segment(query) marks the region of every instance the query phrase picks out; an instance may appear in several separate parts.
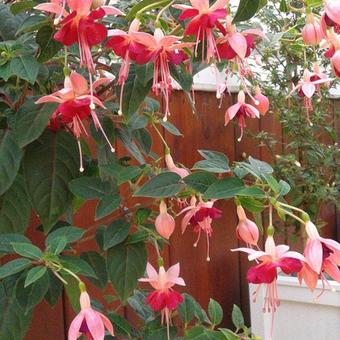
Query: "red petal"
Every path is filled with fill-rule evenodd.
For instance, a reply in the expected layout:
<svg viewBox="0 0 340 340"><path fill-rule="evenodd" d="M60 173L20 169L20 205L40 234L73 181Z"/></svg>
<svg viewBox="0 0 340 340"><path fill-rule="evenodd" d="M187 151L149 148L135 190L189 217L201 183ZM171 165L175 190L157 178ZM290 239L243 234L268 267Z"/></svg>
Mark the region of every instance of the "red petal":
<svg viewBox="0 0 340 340"><path fill-rule="evenodd" d="M65 46L69 46L77 42L78 40L78 28L76 23L72 21L70 21L64 25L59 31L55 33L54 38L56 40L60 42Z"/></svg>
<svg viewBox="0 0 340 340"><path fill-rule="evenodd" d="M268 284L272 282L276 279L277 275L277 273L276 269L277 265L275 263L271 262L266 262L268 263L263 263L253 267L249 268L248 272L247 273L247 278L248 282L258 284L264 283L268 283Z"/></svg>

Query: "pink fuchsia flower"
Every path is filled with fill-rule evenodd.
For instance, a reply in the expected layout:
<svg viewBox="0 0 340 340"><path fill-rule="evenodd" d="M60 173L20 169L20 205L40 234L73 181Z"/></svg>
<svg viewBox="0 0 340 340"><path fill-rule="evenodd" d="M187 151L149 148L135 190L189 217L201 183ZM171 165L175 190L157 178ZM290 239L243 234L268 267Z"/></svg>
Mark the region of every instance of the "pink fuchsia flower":
<svg viewBox="0 0 340 340"><path fill-rule="evenodd" d="M239 221L239 222L236 228L236 234L238 238L239 239L245 242L249 248L252 246L257 246L258 241L259 237L259 231L257 226L254 222L247 218L246 214L242 206L241 205L237 205L237 213Z"/></svg>
<svg viewBox="0 0 340 340"><path fill-rule="evenodd" d="M172 6L182 11L182 13L178 19L183 20L190 19L185 29L184 34L188 35L192 35L196 37L196 55L198 48L199 42L202 42L202 59L204 59L204 55L206 55L206 62L209 63L210 59L214 57L217 53L216 43L213 30L219 19L223 19L226 17L227 13L226 5L228 4L229 0L217 0L211 7L208 0L190 0L191 6L178 4ZM206 54L204 50L205 42L206 44Z"/></svg>
<svg viewBox="0 0 340 340"><path fill-rule="evenodd" d="M73 71L70 75L65 77L64 88L50 95L44 96L37 100L35 104L39 104L51 102L59 104L52 116L50 123L50 127L57 130L65 126L70 128L77 139L80 155L80 172L84 171L82 160L81 144L79 140L82 134L88 135L82 121L91 115L96 128L101 130L113 153L114 149L106 135L94 110L95 106L96 105L104 109L104 106L100 99L94 95L89 93L90 92L87 81L83 76ZM107 78L101 78L93 83L93 89L95 90L98 86L109 83L111 80Z"/></svg>
<svg viewBox="0 0 340 340"><path fill-rule="evenodd" d="M113 327L109 319L104 315L96 310L92 309L89 295L86 291L83 291L80 296L80 305L81 309L79 313L73 320L70 326L68 333L68 340L74 340L78 339L82 334L88 339L103 340L105 336L105 328L107 329L111 336L114 336Z"/></svg>
<svg viewBox="0 0 340 340"><path fill-rule="evenodd" d="M261 113L259 114L264 115L268 112L270 105L269 99L264 95L262 93L260 88L258 87L256 87L255 92L254 101L253 99L254 107Z"/></svg>
<svg viewBox="0 0 340 340"><path fill-rule="evenodd" d="M329 275L334 280L340 283L340 272L339 268L340 264L340 244L334 240L323 238L320 236L316 227L311 221L307 221L305 225L306 231L308 238L304 252L307 263L305 264L303 269L298 275L300 282L304 280L308 287L313 291L316 287L318 279L321 278L324 287L326 282L328 285L328 282L325 273Z"/></svg>
<svg viewBox="0 0 340 340"><path fill-rule="evenodd" d="M324 36L324 34L321 27L319 23L315 18L313 14L308 14L306 20L306 24L304 27L302 31L302 36L305 43L305 44L314 46L319 44Z"/></svg>
<svg viewBox="0 0 340 340"><path fill-rule="evenodd" d="M241 130L241 134L239 138L238 139L240 142L243 136L244 129L246 126L245 122L245 118L260 118L260 113L257 108L245 102L245 93L241 90L238 95L238 102L227 109L226 113L225 114L225 127L235 116L238 120L238 124Z"/></svg>
<svg viewBox="0 0 340 340"><path fill-rule="evenodd" d="M124 15L121 11L111 6L104 6L100 7L95 10L91 10L92 0L67 0L68 7L71 9L71 13L67 15L64 11L62 12L65 17L60 23L60 28L54 36L54 39L66 46L70 46L75 43L79 43L81 66L86 66L92 74L94 71L94 65L91 53L91 47L101 43L107 36L107 30L105 26L97 22L98 20L103 18L106 15ZM51 4L38 5L36 9L53 13L56 14L55 4L51 3ZM65 0L63 4L65 8Z"/></svg>
<svg viewBox="0 0 340 340"><path fill-rule="evenodd" d="M165 158L165 162L168 170L177 174L182 178L183 178L189 175L189 171L188 170L184 168L180 168L176 166L170 153L166 153Z"/></svg>
<svg viewBox="0 0 340 340"><path fill-rule="evenodd" d="M158 273L152 265L149 262L147 265L146 272L148 277L139 279L140 282L147 282L156 290L149 294L146 299L146 303L156 312L160 311L161 315L162 323L165 321L167 325L168 335L168 339L170 339L169 333L169 329L171 312L177 308L179 304L183 302L183 298L181 294L176 291L172 288L175 285L186 286L184 281L180 276L179 278L180 267L179 263L172 266L166 271L163 266L159 266L159 271Z"/></svg>
<svg viewBox="0 0 340 340"><path fill-rule="evenodd" d="M336 33L340 34L340 4L338 0L327 0L325 3L325 12L323 13L321 21L324 31L326 31L326 27L330 27L333 28Z"/></svg>
<svg viewBox="0 0 340 340"><path fill-rule="evenodd" d="M190 201L190 205L184 208L178 215L185 213L183 218L181 224L182 233L184 233L189 225L192 227L194 232L198 233L198 237L195 243L194 242L194 247L197 247L202 232L206 233L207 249L207 261L210 261L210 242L209 238L211 237L213 231L212 227L212 223L214 219L219 219L222 215L222 211L214 207L213 206L216 201L206 201L208 202L199 201L198 204L196 198L197 197L193 196Z"/></svg>
<svg viewBox="0 0 340 340"><path fill-rule="evenodd" d="M155 221L155 225L156 229L159 234L160 235L166 239L169 239L173 232L174 232L175 226L175 221L173 217L167 212L167 208L166 203L162 200L159 207L160 212Z"/></svg>
<svg viewBox="0 0 340 340"><path fill-rule="evenodd" d="M184 61L187 57L183 50L186 47L190 47L192 43L180 43L180 38L176 36L170 35L166 36L160 28L156 28L153 36L147 33L141 32L134 32L133 35L137 44L130 45L130 50L133 54L137 64L144 64L150 61L154 63L154 71L152 91L158 96L159 92L164 96L165 104L165 115L163 119L165 121L167 120L167 116L170 115L169 103L169 99L172 89L172 77L171 79L169 64L177 65Z"/></svg>
<svg viewBox="0 0 340 340"><path fill-rule="evenodd" d="M137 19L135 19L131 22L128 33L117 29L109 31L109 35L110 39L106 42L106 47L111 48L116 54L122 58L122 64L120 69L117 83L121 86L120 101L120 108L118 112L120 114L122 114L122 106L124 87L126 81L128 77L130 68L131 60L135 60L133 50L137 50L136 43L133 33L139 31L140 21Z"/></svg>

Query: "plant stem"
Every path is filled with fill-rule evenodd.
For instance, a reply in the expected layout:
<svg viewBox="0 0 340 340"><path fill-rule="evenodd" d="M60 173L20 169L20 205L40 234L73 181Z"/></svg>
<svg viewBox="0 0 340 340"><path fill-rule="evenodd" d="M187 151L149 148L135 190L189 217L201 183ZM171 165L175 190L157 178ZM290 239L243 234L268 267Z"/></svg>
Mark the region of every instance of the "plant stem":
<svg viewBox="0 0 340 340"><path fill-rule="evenodd" d="M290 216L299 222L303 225L306 223L302 220L302 219L298 217L294 214L280 207L277 208L279 209L285 214Z"/></svg>
<svg viewBox="0 0 340 340"><path fill-rule="evenodd" d="M76 274L69 270L63 267L60 269L64 271L76 279L79 283L83 283L83 282Z"/></svg>
<svg viewBox="0 0 340 340"><path fill-rule="evenodd" d="M155 21L155 25L157 25L158 24L161 17L166 10L172 6L173 3L174 5L175 0L172 1L167 5L160 10L157 16Z"/></svg>
<svg viewBox="0 0 340 340"><path fill-rule="evenodd" d="M156 8L161 5L169 1L167 0L163 0L156 3L153 3L143 8L136 13L136 17L137 17L144 12L145 12L151 9Z"/></svg>
<svg viewBox="0 0 340 340"><path fill-rule="evenodd" d="M152 125L155 130L159 136L164 145L167 150L169 150L170 149L166 141L161 133L158 129L154 122L153 121Z"/></svg>
<svg viewBox="0 0 340 340"><path fill-rule="evenodd" d="M305 211L299 208L292 206L288 204L287 204L277 201L278 204L286 208L288 208L299 212L305 214Z"/></svg>

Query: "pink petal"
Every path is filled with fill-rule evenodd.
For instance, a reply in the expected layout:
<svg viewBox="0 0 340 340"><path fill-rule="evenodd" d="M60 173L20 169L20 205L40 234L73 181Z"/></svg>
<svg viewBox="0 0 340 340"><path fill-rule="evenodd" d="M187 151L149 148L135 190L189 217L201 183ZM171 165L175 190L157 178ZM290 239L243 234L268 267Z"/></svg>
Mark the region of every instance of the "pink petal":
<svg viewBox="0 0 340 340"><path fill-rule="evenodd" d="M305 95L309 98L311 98L315 92L316 88L314 84L310 83L306 83L302 84L302 90Z"/></svg>
<svg viewBox="0 0 340 340"><path fill-rule="evenodd" d="M89 90L88 87L88 83L86 79L83 76L76 72L72 72L70 76L72 87L76 95L82 95L87 94Z"/></svg>
<svg viewBox="0 0 340 340"><path fill-rule="evenodd" d="M60 15L61 12L62 14L62 15L66 17L68 14L66 10L61 6L59 4L53 3L43 3L34 7L34 9L42 11L44 11L58 15Z"/></svg>
<svg viewBox="0 0 340 340"><path fill-rule="evenodd" d="M251 261L257 259L268 261L271 261L272 257L267 253L262 251L258 251L251 248L240 247L242 248L231 249L232 252L237 251L241 251L246 253L250 255L248 257L249 261Z"/></svg>
<svg viewBox="0 0 340 340"><path fill-rule="evenodd" d="M266 38L266 37L263 31L259 29L247 29L242 32L242 34L247 35L253 35L258 36L262 38Z"/></svg>
<svg viewBox="0 0 340 340"><path fill-rule="evenodd" d="M68 340L76 340L79 336L79 330L80 328L84 318L84 315L81 311L73 320L69 328L68 335Z"/></svg>
<svg viewBox="0 0 340 340"><path fill-rule="evenodd" d="M195 8L201 11L205 11L209 9L209 0L190 0L191 5Z"/></svg>
<svg viewBox="0 0 340 340"><path fill-rule="evenodd" d="M181 228L182 234L184 233L189 223L191 218L195 215L196 211L196 209L192 209L192 210L187 212L183 218L181 224Z"/></svg>
<svg viewBox="0 0 340 340"><path fill-rule="evenodd" d="M299 260L303 262L306 262L307 261L305 257L301 254L297 252L293 251L289 251L285 252L282 256L279 257L284 258L293 258Z"/></svg>
<svg viewBox="0 0 340 340"><path fill-rule="evenodd" d="M234 118L241 107L242 104L238 103L236 103L227 109L225 116L225 125L227 125L231 119L232 120Z"/></svg>
<svg viewBox="0 0 340 340"><path fill-rule="evenodd" d="M154 50L158 48L158 45L154 37L151 35L147 33L141 32L132 32L131 34L135 39L143 45L152 50Z"/></svg>
<svg viewBox="0 0 340 340"><path fill-rule="evenodd" d="M107 329L111 336L114 336L114 332L112 324L110 320L104 315L100 313L98 313L100 316L103 322L105 328Z"/></svg>
<svg viewBox="0 0 340 340"><path fill-rule="evenodd" d="M319 275L306 264L305 263L303 267L301 270L298 274L298 278L301 285L302 279L311 291L314 291L315 287L316 288L318 281L318 277Z"/></svg>
<svg viewBox="0 0 340 340"><path fill-rule="evenodd" d="M103 340L105 335L105 331L103 322L100 316L100 313L97 312L92 309L88 309L84 311L85 315L85 318L87 326L93 338L94 339L99 340Z"/></svg>
<svg viewBox="0 0 340 340"><path fill-rule="evenodd" d="M35 103L35 104L39 104L52 102L57 103L62 103L63 101L63 100L56 96L50 95L46 95L48 96L44 96L38 99Z"/></svg>
<svg viewBox="0 0 340 340"><path fill-rule="evenodd" d="M88 13L91 9L92 1L94 0L69 0L67 1L69 8L70 8L74 11L77 11L79 15L80 14L88 14Z"/></svg>
<svg viewBox="0 0 340 340"><path fill-rule="evenodd" d="M231 34L228 39L229 44L231 47L237 54L241 59L244 59L246 55L247 51L247 42L245 38L241 33L236 32L232 34Z"/></svg>
<svg viewBox="0 0 340 340"><path fill-rule="evenodd" d="M108 30L108 37L117 36L128 36L128 35L125 31L118 29L110 29L112 30Z"/></svg>
<svg viewBox="0 0 340 340"><path fill-rule="evenodd" d="M218 0L210 7L210 11L212 11L220 9L224 9L228 3L230 1L228 0Z"/></svg>
<svg viewBox="0 0 340 340"><path fill-rule="evenodd" d="M340 272L339 268L336 264L332 262L327 259L324 262L323 268L330 277L334 280L340 283Z"/></svg>
<svg viewBox="0 0 340 340"><path fill-rule="evenodd" d="M330 239L328 239L320 237L320 241L333 250L336 251L340 252L340 245L337 241Z"/></svg>
<svg viewBox="0 0 340 340"><path fill-rule="evenodd" d="M148 277L149 278L155 280L159 279L158 278L158 273L153 266L149 263L147 263L146 270Z"/></svg>
<svg viewBox="0 0 340 340"><path fill-rule="evenodd" d="M249 115L250 113L250 117L255 118L259 118L260 116L260 112L256 108L249 104L243 104L246 105L247 111Z"/></svg>
<svg viewBox="0 0 340 340"><path fill-rule="evenodd" d="M106 15L120 15L125 16L125 14L121 11L113 6L101 6L101 7L105 12Z"/></svg>
<svg viewBox="0 0 340 340"><path fill-rule="evenodd" d="M280 258L281 256L289 250L289 246L287 245L283 245L284 244L280 245L277 245L276 248L276 256Z"/></svg>
<svg viewBox="0 0 340 340"><path fill-rule="evenodd" d="M322 246L320 240L316 239L309 239L305 248L304 254L310 266L315 272L320 273L321 271L323 257L323 253Z"/></svg>

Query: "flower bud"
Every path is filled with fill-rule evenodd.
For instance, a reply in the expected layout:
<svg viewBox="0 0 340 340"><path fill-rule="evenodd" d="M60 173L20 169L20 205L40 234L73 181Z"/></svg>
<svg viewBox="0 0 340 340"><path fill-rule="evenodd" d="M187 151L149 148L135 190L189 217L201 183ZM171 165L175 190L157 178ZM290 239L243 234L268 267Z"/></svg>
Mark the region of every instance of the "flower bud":
<svg viewBox="0 0 340 340"><path fill-rule="evenodd" d="M175 227L175 221L173 217L169 214L168 215L166 203L162 200L159 207L160 211L160 212L155 221L155 225L156 229L160 236L168 240L174 231Z"/></svg>
<svg viewBox="0 0 340 340"><path fill-rule="evenodd" d="M254 100L254 106L257 108L261 115L265 115L268 112L270 104L268 98L262 94L260 88L259 89L257 86L256 91L254 98L257 102L257 104Z"/></svg>
<svg viewBox="0 0 340 340"><path fill-rule="evenodd" d="M242 206L238 204L237 209L237 213L239 220L236 230L237 237L241 240L250 245L257 245L257 244L259 237L259 231L257 225L252 221L248 219Z"/></svg>
<svg viewBox="0 0 340 340"><path fill-rule="evenodd" d="M170 172L173 172L177 174L182 178L183 178L189 175L189 174L188 170L184 168L180 168L176 166L170 153L167 153L165 156L165 162L167 167Z"/></svg>
<svg viewBox="0 0 340 340"><path fill-rule="evenodd" d="M308 14L307 17L306 24L303 29L302 32L302 36L305 43L305 44L310 45L318 45L321 41L323 37L323 33L320 24L315 19L313 15L314 14Z"/></svg>

